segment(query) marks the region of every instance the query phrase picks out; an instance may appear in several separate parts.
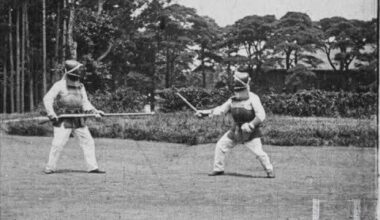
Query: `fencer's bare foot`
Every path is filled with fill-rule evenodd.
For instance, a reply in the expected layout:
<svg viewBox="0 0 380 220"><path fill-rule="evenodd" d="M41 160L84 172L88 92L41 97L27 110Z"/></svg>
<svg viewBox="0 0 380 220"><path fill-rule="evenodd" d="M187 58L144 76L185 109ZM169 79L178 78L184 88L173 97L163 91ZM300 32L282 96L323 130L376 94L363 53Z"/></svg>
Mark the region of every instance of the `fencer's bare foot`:
<svg viewBox="0 0 380 220"><path fill-rule="evenodd" d="M105 174L107 172L97 169L95 169L88 172L89 173L101 174Z"/></svg>
<svg viewBox="0 0 380 220"><path fill-rule="evenodd" d="M224 175L224 171L214 171L210 173L209 172L208 176L213 176Z"/></svg>

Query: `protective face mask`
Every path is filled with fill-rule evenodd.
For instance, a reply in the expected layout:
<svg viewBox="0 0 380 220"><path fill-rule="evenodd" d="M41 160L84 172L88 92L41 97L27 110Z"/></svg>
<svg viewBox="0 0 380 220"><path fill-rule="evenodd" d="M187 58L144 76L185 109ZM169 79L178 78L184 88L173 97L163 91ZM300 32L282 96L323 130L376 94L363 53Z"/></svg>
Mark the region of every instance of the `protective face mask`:
<svg viewBox="0 0 380 220"><path fill-rule="evenodd" d="M242 90L240 91L235 91L234 94L234 98L237 100L245 100L249 98L249 91L247 90Z"/></svg>
<svg viewBox="0 0 380 220"><path fill-rule="evenodd" d="M243 87L249 88L249 81L247 82L245 82L240 79L234 75L234 87L240 88L236 90L242 90L245 88Z"/></svg>
<svg viewBox="0 0 380 220"><path fill-rule="evenodd" d="M75 76L70 74L66 74L68 75L66 76L68 80L76 82L74 81L80 81L80 77Z"/></svg>

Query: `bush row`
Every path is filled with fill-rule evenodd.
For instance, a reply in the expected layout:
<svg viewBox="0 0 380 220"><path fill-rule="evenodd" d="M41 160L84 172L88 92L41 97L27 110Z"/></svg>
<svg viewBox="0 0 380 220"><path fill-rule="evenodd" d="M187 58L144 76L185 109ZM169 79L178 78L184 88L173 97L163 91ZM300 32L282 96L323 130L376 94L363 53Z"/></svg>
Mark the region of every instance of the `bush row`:
<svg viewBox="0 0 380 220"><path fill-rule="evenodd" d="M274 114L297 116L312 116L335 117L369 118L370 117L377 114L377 102L378 98L376 93L363 93L341 92L329 92L317 90L313 91L308 91L304 90L293 94L286 94L266 95L262 97L262 101L265 108Z"/></svg>
<svg viewBox="0 0 380 220"><path fill-rule="evenodd" d="M273 114L295 116L310 116L333 117L341 117L368 118L377 114L377 102L378 98L376 93L365 93L339 92L330 92L318 90L309 91L303 90L293 94L275 94L263 95L260 97L266 111ZM230 91L226 89L210 90L195 88L186 88L179 91L187 100L199 109L213 107L221 104L227 100L232 95ZM174 90L167 89L160 92L162 110L166 112L171 112L187 108L186 104L176 95Z"/></svg>
<svg viewBox="0 0 380 220"><path fill-rule="evenodd" d="M303 90L296 93L290 94L269 94L260 96L262 102L266 112L278 115L299 116L339 117L368 118L377 114L377 103L378 97L376 93L366 92L368 93L338 92L332 92L317 90ZM100 92L90 95L91 102L97 107L106 112L114 112L141 111L146 103L148 105L148 98L129 88L119 88L113 92ZM190 87L178 90L186 99L196 107L200 109L211 108L221 104L227 100L232 94L228 89L209 90L195 87ZM165 89L158 92L159 99L157 100L162 112L174 112L180 110L188 109L188 106L176 95L176 91L172 89Z"/></svg>
<svg viewBox="0 0 380 220"><path fill-rule="evenodd" d="M143 108L147 98L131 88L127 87L121 87L116 89L116 90L112 92L108 91L102 91L98 90L93 94L89 94L89 98L92 104L105 112L134 112L139 111Z"/></svg>
<svg viewBox="0 0 380 220"><path fill-rule="evenodd" d="M157 114L153 116L144 118L124 120L125 119L111 119L89 120L88 124L94 137L123 138L138 140L146 140L188 144L190 145L208 143L215 143L229 128L232 122L230 116L200 119L195 118L192 113L186 112L177 112L173 113ZM336 118L307 118L276 116L272 116L267 119L263 128L264 135L263 140L264 144L291 146L297 145L302 146L344 146L377 147L377 128L375 120L362 119ZM27 135L36 135L41 136L52 135L52 126L47 124L41 125L35 122L29 121L25 122L9 123L7 129L8 134Z"/></svg>

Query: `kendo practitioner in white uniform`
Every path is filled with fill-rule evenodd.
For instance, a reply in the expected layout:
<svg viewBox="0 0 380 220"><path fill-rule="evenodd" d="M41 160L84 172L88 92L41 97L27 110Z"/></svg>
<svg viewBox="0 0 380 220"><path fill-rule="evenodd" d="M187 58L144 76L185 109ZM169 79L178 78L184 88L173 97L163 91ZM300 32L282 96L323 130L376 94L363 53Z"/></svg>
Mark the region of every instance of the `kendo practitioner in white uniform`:
<svg viewBox="0 0 380 220"><path fill-rule="evenodd" d="M249 86L250 80L249 74L244 72L236 72L234 75L234 95L223 104L213 109L205 110L200 110L196 112L196 116L200 117L221 115L230 112L234 121L230 130L225 133L216 144L213 169L209 176L223 175L224 171L225 159L226 153L236 145L241 143L250 149L254 153L266 172L268 178L274 178L275 176L273 171L273 167L267 154L263 150L261 140L262 133L259 127L265 118L265 111L258 96L251 91Z"/></svg>
<svg viewBox="0 0 380 220"><path fill-rule="evenodd" d="M79 144L83 151L87 167L87 171L90 173L106 173L103 171L99 170L95 154L95 146L94 141L87 127L84 122L84 118L58 118L57 114L73 114L90 113L95 114L98 118L105 113L104 112L96 109L89 101L83 84L80 81L80 73L79 68L83 65L75 60L67 60L65 63L65 73L62 79L56 82L44 97L43 102L49 118L53 123L54 129L54 136L49 156L48 162L43 173L50 174L56 172L56 166L60 155L72 132L79 140Z"/></svg>

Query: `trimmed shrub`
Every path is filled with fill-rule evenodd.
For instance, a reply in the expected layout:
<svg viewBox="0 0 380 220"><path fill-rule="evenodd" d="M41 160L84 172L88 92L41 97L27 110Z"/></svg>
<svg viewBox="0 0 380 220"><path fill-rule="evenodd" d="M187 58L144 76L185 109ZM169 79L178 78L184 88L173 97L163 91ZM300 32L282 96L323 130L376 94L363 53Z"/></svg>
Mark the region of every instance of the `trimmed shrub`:
<svg viewBox="0 0 380 220"><path fill-rule="evenodd" d="M274 114L296 116L309 116L332 117L368 118L377 114L377 94L375 93L330 92L322 91L318 90L310 91L303 90L294 94L275 94L262 96L261 100L266 110Z"/></svg>
<svg viewBox="0 0 380 220"><path fill-rule="evenodd" d="M367 93L337 92L330 92L318 90L309 91L303 90L293 94L272 94L259 96L266 112L278 115L301 116L336 117L368 118L377 114L377 102L378 98L376 93ZM204 109L214 107L223 103L232 95L230 91L226 89L214 90L210 90L192 87L178 90L186 99L196 107L200 109ZM171 89L167 89L162 91L158 94L162 97L161 104L163 112L171 112L189 108L185 104Z"/></svg>
<svg viewBox="0 0 380 220"><path fill-rule="evenodd" d="M208 143L214 143L230 128L232 121L230 116L210 118L198 119L194 117L191 111L173 113L159 114L149 117L134 119L114 119L88 120L88 125L94 137L119 138L125 138L137 140L148 140L188 144L190 145ZM263 129L263 144L287 146L344 146L377 147L377 129L376 120L340 118L323 118L311 117L307 118L276 116L270 116L265 122ZM8 133L20 135L37 135L42 136L51 135L53 129L47 124L41 125L29 121L21 123L8 123Z"/></svg>
<svg viewBox="0 0 380 220"><path fill-rule="evenodd" d="M106 112L133 112L140 111L143 109L144 105L147 101L147 98L131 88L127 87L120 87L113 92L97 90L94 94L89 94L89 98L94 106Z"/></svg>
<svg viewBox="0 0 380 220"><path fill-rule="evenodd" d="M8 123L8 124L5 129L7 133L12 134L28 136L48 136L52 135L53 132L51 127L47 123L42 125L35 122L30 121L27 121L23 122L14 122Z"/></svg>

